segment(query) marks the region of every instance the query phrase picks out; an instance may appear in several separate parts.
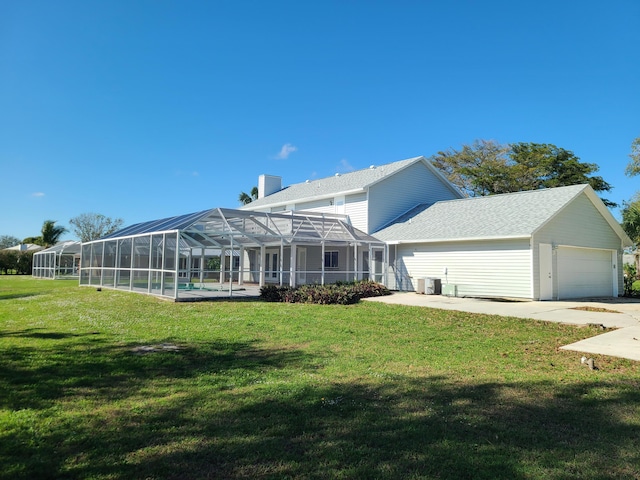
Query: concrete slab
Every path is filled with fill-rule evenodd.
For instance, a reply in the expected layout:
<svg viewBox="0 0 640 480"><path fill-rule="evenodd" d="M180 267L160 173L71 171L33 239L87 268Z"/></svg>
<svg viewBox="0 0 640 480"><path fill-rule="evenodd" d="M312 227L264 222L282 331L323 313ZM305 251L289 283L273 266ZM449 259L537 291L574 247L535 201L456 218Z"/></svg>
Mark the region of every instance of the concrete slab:
<svg viewBox="0 0 640 480"><path fill-rule="evenodd" d="M492 315L508 316L578 325L595 324L618 330L593 337L562 348L588 353L608 355L640 361L640 301L634 299L618 298L576 300L568 301L509 301L494 299L485 299L450 297L439 295L422 295L411 292L397 292L390 296L367 299L384 303L426 307ZM602 309L609 310L609 312L597 311Z"/></svg>
<svg viewBox="0 0 640 480"><path fill-rule="evenodd" d="M583 340L560 348L564 350L568 350L596 354L600 354L640 361L640 326L634 327L627 327Z"/></svg>

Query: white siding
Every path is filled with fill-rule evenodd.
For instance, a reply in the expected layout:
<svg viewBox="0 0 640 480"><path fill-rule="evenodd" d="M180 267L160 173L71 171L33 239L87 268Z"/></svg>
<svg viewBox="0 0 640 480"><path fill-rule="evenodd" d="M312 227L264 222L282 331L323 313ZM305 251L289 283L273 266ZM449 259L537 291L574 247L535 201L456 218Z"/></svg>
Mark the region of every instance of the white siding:
<svg viewBox="0 0 640 480"><path fill-rule="evenodd" d="M335 208L333 204L333 199L321 199L323 200L318 200L306 202L298 203L295 205L295 209L299 211L299 210L315 212L320 213L335 213Z"/></svg>
<svg viewBox="0 0 640 480"><path fill-rule="evenodd" d="M367 194L365 192L358 194L350 195L346 197L346 206L345 213L348 215L353 226L359 230L366 231L368 218L367 211Z"/></svg>
<svg viewBox="0 0 640 480"><path fill-rule="evenodd" d="M533 242L534 265L538 265L538 244L543 243L553 244L554 250L553 261L554 281L553 299L558 297L557 252L557 246L572 246L616 250L618 254L618 265L622 265L622 257L621 240L586 195L583 193L572 202L538 232L534 235ZM534 298L539 298L539 270L535 267L533 280L534 290ZM623 292L623 281L622 268L617 272L618 282L618 291Z"/></svg>
<svg viewBox="0 0 640 480"><path fill-rule="evenodd" d="M415 290L418 278L423 277L441 278L443 284L447 283L458 285L458 296L532 298L532 286L531 253L528 240L505 240L503 241L485 241L414 245L398 245L396 268L396 288L407 290ZM446 267L447 275L443 274Z"/></svg>
<svg viewBox="0 0 640 480"><path fill-rule="evenodd" d="M449 188L423 163L419 162L408 167L394 175L369 188L369 215L367 233L373 233L410 209L421 203L434 203L438 201L460 198Z"/></svg>

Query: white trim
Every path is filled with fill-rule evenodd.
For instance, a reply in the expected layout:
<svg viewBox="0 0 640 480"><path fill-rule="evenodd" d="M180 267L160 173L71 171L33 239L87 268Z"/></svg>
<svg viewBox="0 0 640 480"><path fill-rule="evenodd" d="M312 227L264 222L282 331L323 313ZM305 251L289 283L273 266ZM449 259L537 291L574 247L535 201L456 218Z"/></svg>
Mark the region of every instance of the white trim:
<svg viewBox="0 0 640 480"><path fill-rule="evenodd" d="M540 300L553 300L553 286L554 282L553 263L553 245L549 243L540 243L538 246L538 273L539 285L538 283L539 292L538 296ZM545 282L545 276L550 274L549 278L550 282ZM547 251L543 255L543 249ZM533 249L531 249L532 255L533 258ZM543 289L543 284L547 287ZM546 262L542 263L544 259Z"/></svg>
<svg viewBox="0 0 640 480"><path fill-rule="evenodd" d="M384 242L390 245L416 244L419 243L441 243L460 242L481 241L504 240L520 239L531 238L531 235L525 235L497 236L478 237L456 238L427 239L404 240L388 241Z"/></svg>
<svg viewBox="0 0 640 480"><path fill-rule="evenodd" d="M318 200L331 199L335 198L337 196L345 196L357 193L365 192L366 188L364 187L355 189L327 194L323 194L306 197L301 197L283 202L276 202L268 204L262 204L254 208L257 210L250 209L251 203L240 207L238 210L250 212L253 211L260 211L263 209L271 208L279 206L288 206L292 205L296 206L300 204ZM294 212L298 213L299 209ZM281 213L280 211L275 213Z"/></svg>

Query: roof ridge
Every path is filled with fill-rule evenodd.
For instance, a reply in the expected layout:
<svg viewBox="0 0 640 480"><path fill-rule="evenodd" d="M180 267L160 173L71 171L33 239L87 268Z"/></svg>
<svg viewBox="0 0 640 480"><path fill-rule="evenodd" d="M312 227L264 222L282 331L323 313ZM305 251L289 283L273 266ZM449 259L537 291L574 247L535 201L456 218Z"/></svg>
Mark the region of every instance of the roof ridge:
<svg viewBox="0 0 640 480"><path fill-rule="evenodd" d="M483 199L488 199L492 198L512 196L516 195L527 194L542 193L547 191L554 190L572 188L576 188L576 190L580 190L575 187L583 187L579 189L582 189L590 185L587 183L583 184L568 185L555 187L546 187L537 189L527 190L523 190L515 192L508 192L499 194L483 195L461 198L459 199L443 200L435 203L445 203L458 202Z"/></svg>
<svg viewBox="0 0 640 480"><path fill-rule="evenodd" d="M417 156L409 158L400 160L393 161L384 164L376 165L372 164L371 166L358 169L343 173L337 171L335 174L311 180L306 180L301 182L297 182L286 186L281 189L289 188L294 185L304 184L316 182L324 180L331 179L337 176L343 176L357 174L365 171L378 169L387 166L400 163L405 162L415 161L423 157L421 156Z"/></svg>

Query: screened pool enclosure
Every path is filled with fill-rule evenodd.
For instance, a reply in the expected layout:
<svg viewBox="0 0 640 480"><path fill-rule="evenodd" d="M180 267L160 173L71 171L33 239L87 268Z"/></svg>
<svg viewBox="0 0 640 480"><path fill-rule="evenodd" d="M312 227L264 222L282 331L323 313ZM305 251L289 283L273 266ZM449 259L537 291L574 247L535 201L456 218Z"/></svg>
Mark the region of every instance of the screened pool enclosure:
<svg viewBox="0 0 640 480"><path fill-rule="evenodd" d="M59 278L71 278L78 277L81 248L81 243L77 241L65 241L57 244L49 248L38 251L33 255L32 273L33 277L54 279Z"/></svg>
<svg viewBox="0 0 640 480"><path fill-rule="evenodd" d="M295 286L310 283L320 284L367 279L385 283L387 250L384 243L352 227L345 216L297 212L266 213L217 208L190 214L132 225L99 240L82 244L82 258L80 268L80 285L120 289L177 299L192 297L195 292L222 292L231 296L247 287L271 284Z"/></svg>

